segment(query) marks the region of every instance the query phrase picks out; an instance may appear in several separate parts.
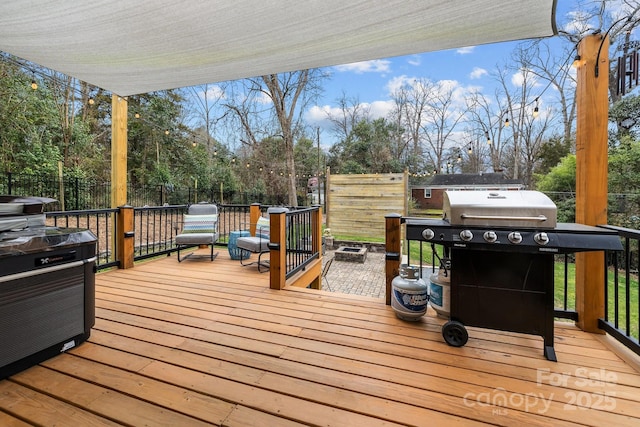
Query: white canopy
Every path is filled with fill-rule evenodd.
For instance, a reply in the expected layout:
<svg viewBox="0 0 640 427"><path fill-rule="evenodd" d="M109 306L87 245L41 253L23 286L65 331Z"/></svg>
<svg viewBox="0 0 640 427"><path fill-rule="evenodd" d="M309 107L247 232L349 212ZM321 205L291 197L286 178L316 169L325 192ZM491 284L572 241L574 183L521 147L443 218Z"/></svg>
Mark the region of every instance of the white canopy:
<svg viewBox="0 0 640 427"><path fill-rule="evenodd" d="M3 0L0 4L0 50L74 77L122 96L159 90L388 57L512 40L550 36L555 34L555 0L217 0L91 0L87 1L53 0Z"/></svg>

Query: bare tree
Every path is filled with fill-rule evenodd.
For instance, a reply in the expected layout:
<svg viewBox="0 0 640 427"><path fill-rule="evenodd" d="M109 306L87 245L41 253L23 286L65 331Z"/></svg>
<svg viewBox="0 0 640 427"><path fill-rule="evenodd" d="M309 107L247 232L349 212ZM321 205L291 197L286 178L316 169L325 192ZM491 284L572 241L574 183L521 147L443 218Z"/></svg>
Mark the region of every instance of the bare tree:
<svg viewBox="0 0 640 427"><path fill-rule="evenodd" d="M427 145L426 155L434 165L441 166L444 161L444 154L447 147L453 140L453 133L458 129L460 124L465 120L468 109L466 104L456 102L455 92L456 88L455 85L448 81L439 81L429 88L422 85L415 86L418 91L429 91L421 125L421 129L424 139L424 145Z"/></svg>
<svg viewBox="0 0 640 427"><path fill-rule="evenodd" d="M228 110L220 112L219 108L224 101L225 93L225 85L221 85L203 84L205 85L191 86L186 89L193 100L193 108L190 113L195 116L197 122L200 128L204 130L204 135L207 152L210 153L214 150L213 143L213 137L217 123L224 119L225 115Z"/></svg>
<svg viewBox="0 0 640 427"><path fill-rule="evenodd" d="M572 140L572 129L576 116L575 87L575 75L570 72L574 56L568 46L559 54L554 55L547 40L536 40L519 45L514 54L518 62L541 81L547 82L548 86L554 88L557 95L559 107L553 111L561 113L563 128L563 139L567 142Z"/></svg>
<svg viewBox="0 0 640 427"><path fill-rule="evenodd" d="M274 136L281 137L285 162L288 196L288 205L297 206L296 171L294 157L294 140L302 134L301 113L307 105L320 91L319 83L323 75L319 69L313 69L267 75L242 81L244 92L238 95L229 96L225 105L233 114L238 123L241 134L240 141L244 147L250 149L257 146L263 137Z"/></svg>
<svg viewBox="0 0 640 427"><path fill-rule="evenodd" d="M478 165L488 163L489 168L495 172L502 171L505 167L505 154L512 141L509 134L506 131L508 127L505 119L508 114L508 108L501 90L497 90L492 98L477 92L472 94L467 101L470 114L470 121L480 133L473 133L470 138L473 151L477 153L477 156L483 156L486 152L489 158L486 163L478 159Z"/></svg>
<svg viewBox="0 0 640 427"><path fill-rule="evenodd" d="M370 109L366 105L361 103L358 97L349 97L344 91L340 97L336 101L339 109L335 112L326 112L328 120L332 123L334 133L340 141L345 141L357 123L363 120L369 120Z"/></svg>
<svg viewBox="0 0 640 427"><path fill-rule="evenodd" d="M395 105L391 115L392 121L396 123L398 129L402 129L403 132L398 134L396 145L396 149L398 158L404 157L408 167L415 170L423 169L426 165L422 164L418 164L418 160L423 158L422 146L424 141L423 128L423 118L426 112L429 100L435 87L433 83L427 79L420 79L402 85L391 95Z"/></svg>

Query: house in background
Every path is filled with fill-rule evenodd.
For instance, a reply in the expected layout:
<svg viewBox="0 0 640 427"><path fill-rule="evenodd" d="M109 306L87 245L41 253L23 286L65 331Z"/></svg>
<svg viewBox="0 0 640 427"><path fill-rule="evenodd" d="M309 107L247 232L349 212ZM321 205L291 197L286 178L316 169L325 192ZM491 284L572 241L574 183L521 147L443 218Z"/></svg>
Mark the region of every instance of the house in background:
<svg viewBox="0 0 640 427"><path fill-rule="evenodd" d="M437 174L426 184L417 185L411 186L411 197L416 203L417 209L441 209L443 204L443 194L445 190L520 190L524 188L523 182L518 179L506 179L502 173L492 173L466 174Z"/></svg>

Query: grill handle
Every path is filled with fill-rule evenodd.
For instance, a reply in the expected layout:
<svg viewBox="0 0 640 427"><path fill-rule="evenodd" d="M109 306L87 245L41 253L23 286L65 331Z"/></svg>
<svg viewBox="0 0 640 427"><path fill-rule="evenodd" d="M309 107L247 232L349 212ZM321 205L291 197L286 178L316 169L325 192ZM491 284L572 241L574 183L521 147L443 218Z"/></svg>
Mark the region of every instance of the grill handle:
<svg viewBox="0 0 640 427"><path fill-rule="evenodd" d="M523 216L509 216L487 215L480 215L464 214L460 214L461 219L471 219L494 220L500 220L523 221L536 221L543 222L547 221L547 217L543 215L535 216L531 217Z"/></svg>

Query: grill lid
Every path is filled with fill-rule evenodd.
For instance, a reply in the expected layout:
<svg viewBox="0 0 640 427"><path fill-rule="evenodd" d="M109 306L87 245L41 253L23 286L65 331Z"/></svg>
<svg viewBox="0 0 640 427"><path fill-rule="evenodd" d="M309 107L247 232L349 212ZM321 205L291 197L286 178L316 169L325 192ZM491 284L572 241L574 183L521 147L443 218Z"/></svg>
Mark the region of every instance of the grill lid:
<svg viewBox="0 0 640 427"><path fill-rule="evenodd" d="M556 227L557 219L557 211L556 206L551 199L541 192L524 190L514 191L484 191L462 190L460 191L445 191L443 201L443 218L453 225L505 227L526 227L552 229Z"/></svg>

